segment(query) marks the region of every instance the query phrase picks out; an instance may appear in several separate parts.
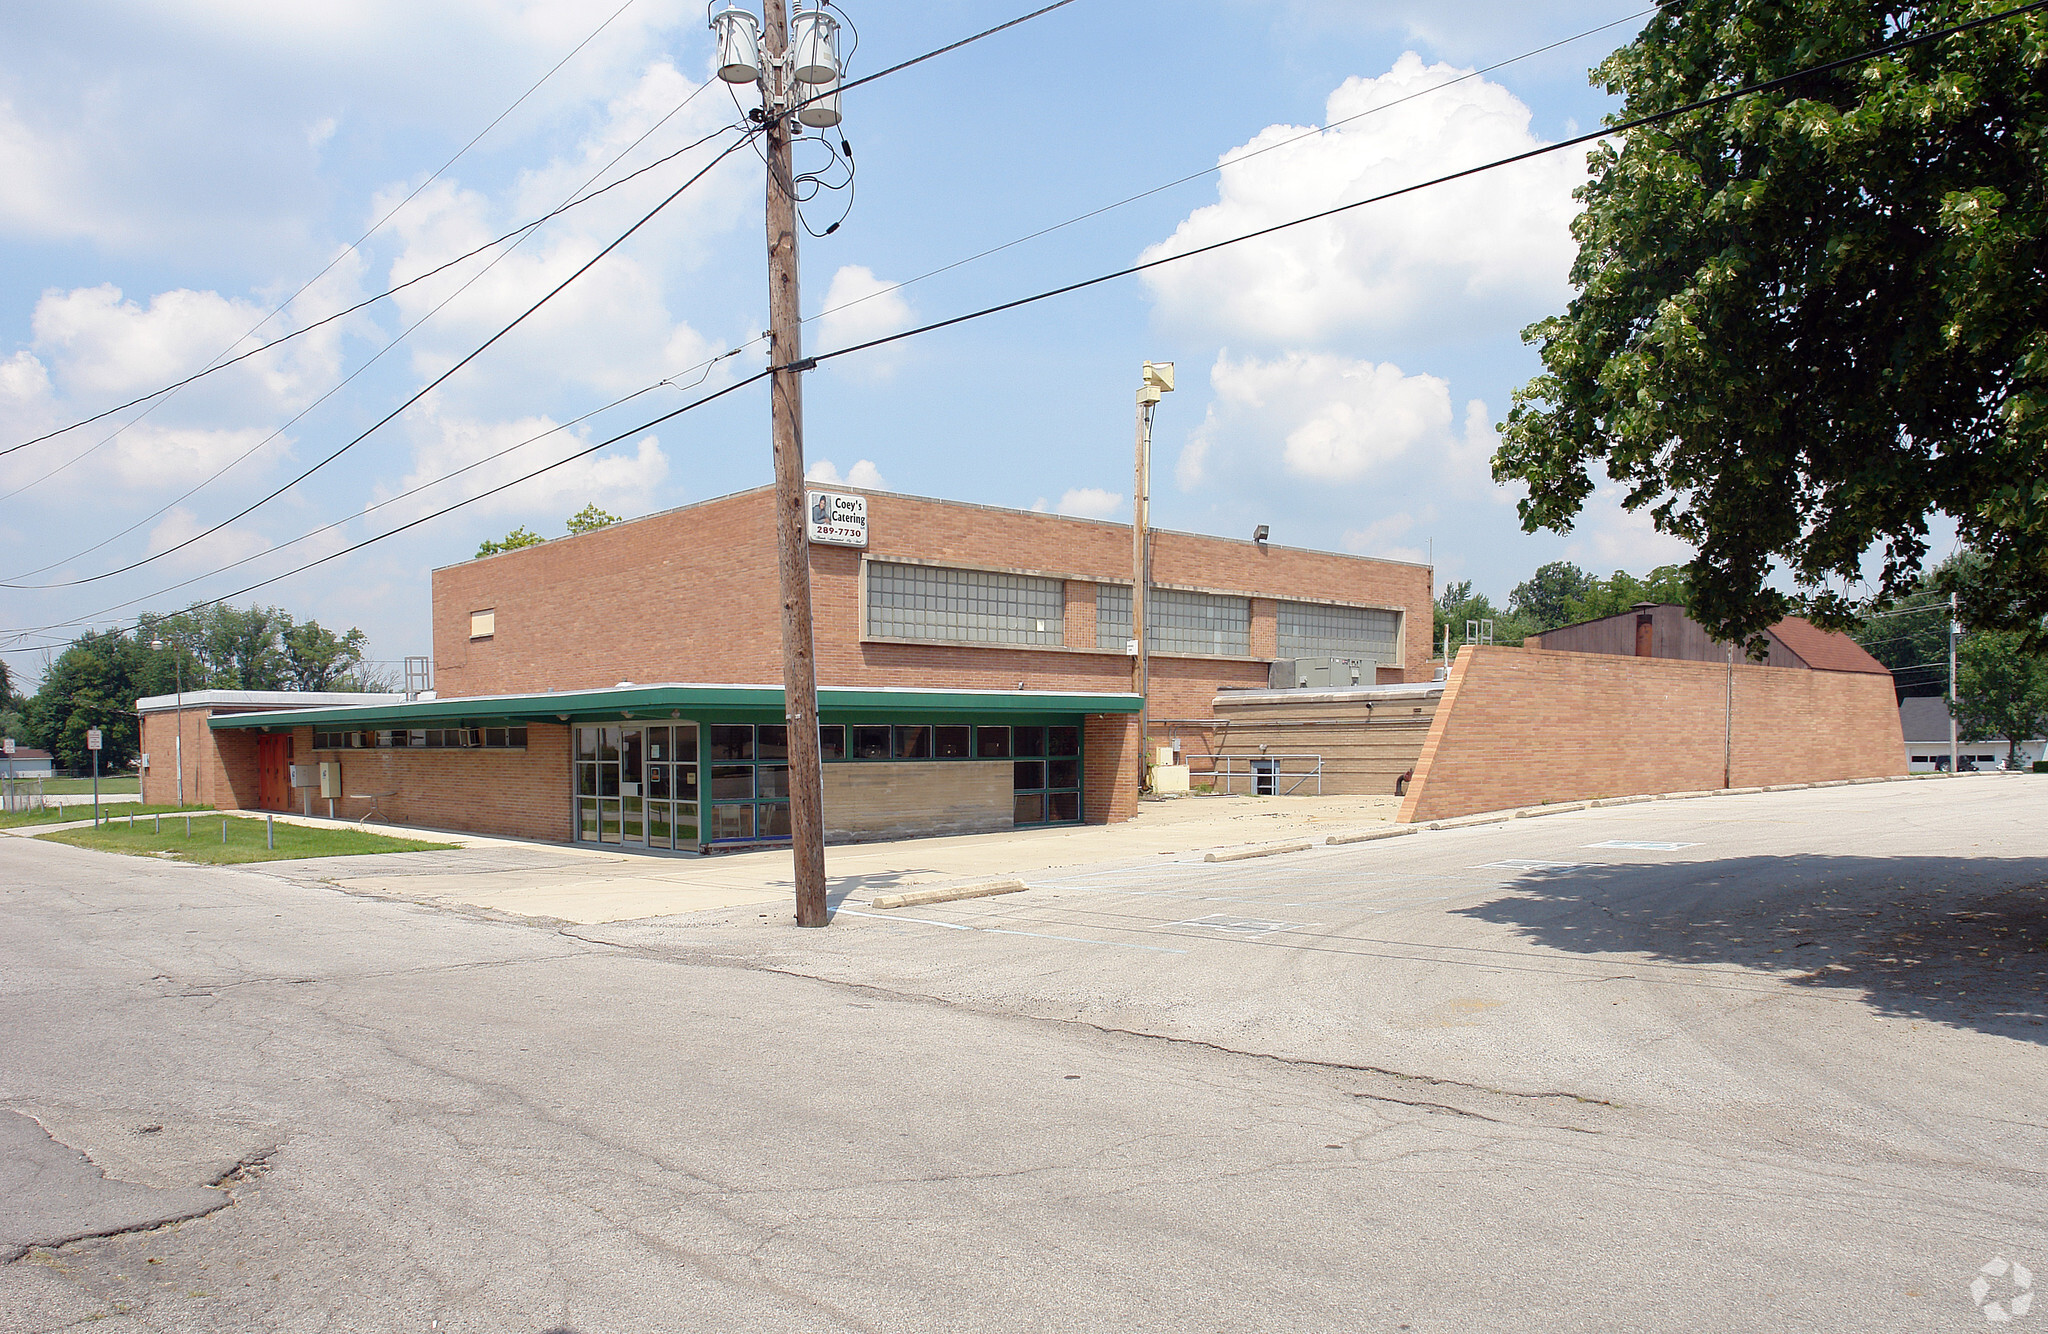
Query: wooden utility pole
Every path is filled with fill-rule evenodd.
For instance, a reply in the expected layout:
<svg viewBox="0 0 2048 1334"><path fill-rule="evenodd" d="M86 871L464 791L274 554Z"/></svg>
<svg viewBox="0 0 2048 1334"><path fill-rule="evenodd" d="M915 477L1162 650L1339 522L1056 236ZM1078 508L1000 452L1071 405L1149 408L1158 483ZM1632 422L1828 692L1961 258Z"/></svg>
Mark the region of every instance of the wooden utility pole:
<svg viewBox="0 0 2048 1334"><path fill-rule="evenodd" d="M826 927L828 918L823 845L822 788L803 459L801 362L798 235L794 192L791 106L801 98L785 59L788 23L786 0L764 0L762 51L767 177L766 202L771 348L771 419L776 485L776 510L792 835L796 889L796 920L799 927Z"/></svg>

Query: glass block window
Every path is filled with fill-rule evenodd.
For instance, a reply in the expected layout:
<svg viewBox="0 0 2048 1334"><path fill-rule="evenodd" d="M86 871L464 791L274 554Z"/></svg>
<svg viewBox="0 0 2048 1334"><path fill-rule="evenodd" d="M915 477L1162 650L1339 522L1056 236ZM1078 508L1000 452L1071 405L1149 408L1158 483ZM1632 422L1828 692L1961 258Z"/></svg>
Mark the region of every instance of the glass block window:
<svg viewBox="0 0 2048 1334"><path fill-rule="evenodd" d="M1282 659L1314 657L1344 657L1391 665L1398 662L1401 619L1399 612L1369 608L1288 602L1282 601L1277 608L1277 656Z"/></svg>
<svg viewBox="0 0 2048 1334"><path fill-rule="evenodd" d="M1148 650L1157 653L1179 653L1242 657L1250 654L1250 599L1243 597L1156 588L1149 591L1147 607ZM1126 648L1132 632L1132 590L1126 585L1097 584L1097 648L1120 651Z"/></svg>
<svg viewBox="0 0 2048 1334"><path fill-rule="evenodd" d="M1064 590L1060 580L998 573L873 561L868 563L868 635L883 638L985 643L1064 645Z"/></svg>

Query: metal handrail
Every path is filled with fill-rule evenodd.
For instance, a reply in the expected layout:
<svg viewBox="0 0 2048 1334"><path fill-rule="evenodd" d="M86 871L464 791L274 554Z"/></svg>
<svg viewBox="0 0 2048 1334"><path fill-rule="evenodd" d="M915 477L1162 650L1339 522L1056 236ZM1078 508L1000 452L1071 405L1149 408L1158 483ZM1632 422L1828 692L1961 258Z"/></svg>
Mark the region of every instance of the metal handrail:
<svg viewBox="0 0 2048 1334"><path fill-rule="evenodd" d="M1306 782L1314 779L1315 795L1322 795L1323 764L1321 754L1287 753L1256 755L1216 755L1208 757L1212 766L1209 776L1222 778L1224 794L1233 794L1233 781L1239 777L1249 779L1249 795L1258 795L1258 779L1269 776L1273 781L1273 795L1295 795ZM1286 763L1291 760L1309 762L1313 766L1290 770ZM1278 768L1263 772L1254 766L1262 763L1275 763ZM1243 761L1247 767L1241 772L1235 767L1236 761ZM1292 780L1283 788L1282 782Z"/></svg>

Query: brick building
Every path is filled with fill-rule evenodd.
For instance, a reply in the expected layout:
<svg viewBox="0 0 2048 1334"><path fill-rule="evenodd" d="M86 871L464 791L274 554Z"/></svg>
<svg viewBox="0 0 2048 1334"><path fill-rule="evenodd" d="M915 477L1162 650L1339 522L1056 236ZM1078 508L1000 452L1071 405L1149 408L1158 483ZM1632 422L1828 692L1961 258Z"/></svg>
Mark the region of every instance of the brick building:
<svg viewBox="0 0 2048 1334"><path fill-rule="evenodd" d="M685 850L768 842L786 834L786 764L772 488L765 487L433 572L434 697L405 702L210 718L223 805L378 813L415 824ZM829 836L840 840L1129 818L1142 772L1131 652L1131 528L1127 525L843 488L813 490L810 558ZM1147 601L1150 709L1161 718L1207 716L1220 689L1265 685L1274 659L1338 656L1369 663L1379 684L1429 677L1431 572L1424 566L1165 531L1153 533ZM145 799L159 800L160 768L145 777ZM315 796L324 764L330 797Z"/></svg>

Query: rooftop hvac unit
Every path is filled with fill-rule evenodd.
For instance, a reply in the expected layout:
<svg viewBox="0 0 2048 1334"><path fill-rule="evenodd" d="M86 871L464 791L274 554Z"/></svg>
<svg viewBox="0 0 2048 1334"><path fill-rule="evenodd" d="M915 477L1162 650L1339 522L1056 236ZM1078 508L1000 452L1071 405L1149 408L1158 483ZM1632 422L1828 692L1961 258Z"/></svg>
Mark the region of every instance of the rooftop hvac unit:
<svg viewBox="0 0 2048 1334"><path fill-rule="evenodd" d="M1363 660L1337 657L1319 657L1275 661L1270 668L1269 682L1273 689L1348 689L1376 683L1366 677L1373 667Z"/></svg>

